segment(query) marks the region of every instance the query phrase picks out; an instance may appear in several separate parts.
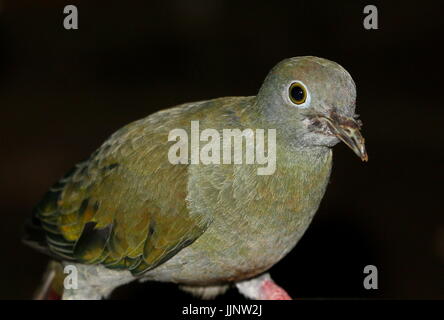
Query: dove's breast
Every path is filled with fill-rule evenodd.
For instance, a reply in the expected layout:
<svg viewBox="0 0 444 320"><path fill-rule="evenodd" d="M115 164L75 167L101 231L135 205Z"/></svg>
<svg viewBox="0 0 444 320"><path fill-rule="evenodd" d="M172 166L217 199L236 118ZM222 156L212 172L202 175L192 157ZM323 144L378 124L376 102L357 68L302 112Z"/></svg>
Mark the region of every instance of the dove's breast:
<svg viewBox="0 0 444 320"><path fill-rule="evenodd" d="M190 165L190 176L187 201L190 210L204 214L211 215L212 221L206 232L191 245L181 251L169 261L148 273L147 277L152 279L172 281L191 284L208 284L229 281L236 281L256 275L268 269L286 255L297 243L307 228L318 208L325 191L331 171L332 154L329 148L320 148L296 153L278 149L276 171L270 175L257 175L257 165Z"/></svg>

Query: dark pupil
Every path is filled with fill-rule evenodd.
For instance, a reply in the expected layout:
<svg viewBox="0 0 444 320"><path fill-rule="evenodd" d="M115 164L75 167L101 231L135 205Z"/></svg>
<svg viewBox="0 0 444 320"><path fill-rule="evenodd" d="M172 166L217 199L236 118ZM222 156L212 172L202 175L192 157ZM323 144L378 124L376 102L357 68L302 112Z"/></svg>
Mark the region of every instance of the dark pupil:
<svg viewBox="0 0 444 320"><path fill-rule="evenodd" d="M304 98L304 93L303 89L299 86L294 86L291 90L291 95L294 100L299 101L303 100Z"/></svg>

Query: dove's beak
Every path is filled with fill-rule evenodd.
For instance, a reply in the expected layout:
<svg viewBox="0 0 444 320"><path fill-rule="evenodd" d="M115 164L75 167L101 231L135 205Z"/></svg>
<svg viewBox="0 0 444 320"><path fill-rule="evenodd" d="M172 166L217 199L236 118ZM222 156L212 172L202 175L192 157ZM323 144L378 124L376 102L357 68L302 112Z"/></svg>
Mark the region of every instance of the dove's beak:
<svg viewBox="0 0 444 320"><path fill-rule="evenodd" d="M368 161L368 157L367 152L365 146L365 140L361 134L360 129L361 123L352 118L339 116L335 115L337 116L331 117L324 117L331 132L347 145L350 148L354 151L354 153L360 157L362 161Z"/></svg>

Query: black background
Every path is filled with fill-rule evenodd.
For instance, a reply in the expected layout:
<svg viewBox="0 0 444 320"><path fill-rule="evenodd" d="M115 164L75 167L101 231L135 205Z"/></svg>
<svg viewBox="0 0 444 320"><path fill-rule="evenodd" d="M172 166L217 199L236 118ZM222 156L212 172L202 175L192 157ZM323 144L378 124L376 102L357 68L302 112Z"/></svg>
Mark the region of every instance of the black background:
<svg viewBox="0 0 444 320"><path fill-rule="evenodd" d="M75 163L85 158L119 127L160 109L180 103L226 96L256 94L266 74L279 61L290 56L315 55L334 60L346 68L354 78L358 89L358 111L363 121L370 161L364 164L342 144L335 147L333 175L325 197L312 225L295 249L271 270L272 277L295 298L444 298L444 219L442 206L443 152L442 54L443 28L439 2L311 1L274 2L205 0L157 2L141 1L0 1L0 136L1 142L0 179L0 299L29 299L36 288L48 258L20 244L20 234L23 222L44 192ZM162 300L190 298L170 284L147 283L128 285L116 291L112 297ZM63 7L73 3L79 8L79 31L63 29ZM362 23L365 4L376 4L379 10L379 30L365 30ZM379 290L363 289L363 267L370 264L377 265L379 272ZM234 289L220 299L241 298Z"/></svg>

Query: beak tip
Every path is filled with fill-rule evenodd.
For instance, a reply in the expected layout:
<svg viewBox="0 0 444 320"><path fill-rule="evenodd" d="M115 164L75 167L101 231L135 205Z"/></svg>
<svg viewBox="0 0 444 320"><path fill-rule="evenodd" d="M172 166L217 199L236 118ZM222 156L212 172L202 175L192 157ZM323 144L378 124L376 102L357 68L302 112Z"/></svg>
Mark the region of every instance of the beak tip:
<svg viewBox="0 0 444 320"><path fill-rule="evenodd" d="M360 149L361 153L360 151L361 156L360 156L362 161L364 162L368 162L368 154L366 148L365 149L364 139L362 139L362 145Z"/></svg>
<svg viewBox="0 0 444 320"><path fill-rule="evenodd" d="M333 134L342 141L350 148L351 148L358 157L364 162L368 162L368 156L365 145L365 140L360 132L360 124L355 120L351 118L346 118L333 120L329 117L325 117L328 126Z"/></svg>

